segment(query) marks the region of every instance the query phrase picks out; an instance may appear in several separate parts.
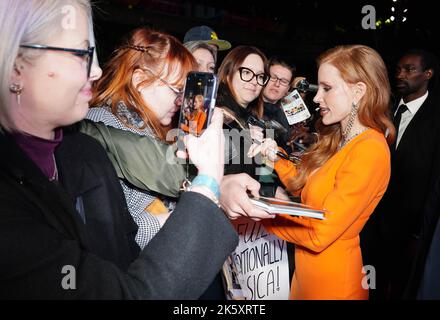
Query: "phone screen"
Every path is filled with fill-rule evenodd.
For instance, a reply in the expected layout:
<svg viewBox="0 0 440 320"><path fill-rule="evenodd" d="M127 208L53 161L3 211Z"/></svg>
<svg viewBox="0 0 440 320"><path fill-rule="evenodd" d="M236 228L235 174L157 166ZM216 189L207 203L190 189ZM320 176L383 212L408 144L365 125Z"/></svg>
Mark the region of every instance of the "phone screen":
<svg viewBox="0 0 440 320"><path fill-rule="evenodd" d="M215 104L217 89L217 76L211 73L199 72L190 72L187 77L184 92L180 115L179 128L186 134L192 134L198 136L206 129L210 122Z"/></svg>

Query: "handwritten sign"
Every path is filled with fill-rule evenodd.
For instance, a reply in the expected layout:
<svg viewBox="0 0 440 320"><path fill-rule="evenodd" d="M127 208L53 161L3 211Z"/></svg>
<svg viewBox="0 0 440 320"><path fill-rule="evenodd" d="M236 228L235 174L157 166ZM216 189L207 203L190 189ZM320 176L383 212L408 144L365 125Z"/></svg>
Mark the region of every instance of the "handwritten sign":
<svg viewBox="0 0 440 320"><path fill-rule="evenodd" d="M235 220L233 223L239 235L239 244L228 260L229 264L228 271L231 273L229 287L230 295L232 299L260 300L283 300L288 299L290 291L288 260L286 242L274 235L268 233L260 222L256 222L248 219L244 219Z"/></svg>

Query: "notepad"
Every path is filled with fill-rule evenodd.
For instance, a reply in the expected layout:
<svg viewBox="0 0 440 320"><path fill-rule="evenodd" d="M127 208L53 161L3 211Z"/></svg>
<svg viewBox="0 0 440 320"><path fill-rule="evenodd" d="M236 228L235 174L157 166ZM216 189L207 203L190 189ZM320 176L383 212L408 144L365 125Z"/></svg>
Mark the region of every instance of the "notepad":
<svg viewBox="0 0 440 320"><path fill-rule="evenodd" d="M287 201L275 198L263 197L257 198L250 198L250 200L254 205L263 210L269 213L274 214L287 214L291 215L308 217L322 220L326 217L324 216L327 211L314 208L313 207L296 202L291 201Z"/></svg>

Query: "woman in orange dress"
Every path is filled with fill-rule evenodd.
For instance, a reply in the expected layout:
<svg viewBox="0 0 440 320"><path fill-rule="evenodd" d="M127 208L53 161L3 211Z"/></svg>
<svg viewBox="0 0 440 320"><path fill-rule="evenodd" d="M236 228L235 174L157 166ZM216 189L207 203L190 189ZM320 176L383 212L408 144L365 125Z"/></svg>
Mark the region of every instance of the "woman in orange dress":
<svg viewBox="0 0 440 320"><path fill-rule="evenodd" d="M191 133L196 135L200 135L201 133L207 117L204 107L204 99L203 95L199 94L194 97L194 101L193 103L194 107L192 111L187 113L185 116L186 118L187 124L182 124L180 128L186 132Z"/></svg>
<svg viewBox="0 0 440 320"><path fill-rule="evenodd" d="M322 118L317 125L319 140L302 157L300 163L296 165L275 155L276 143L270 139L265 140L261 147L262 155L275 163L274 168L289 192L300 194L302 203L326 210L325 220L279 215L274 219L264 220L267 230L286 240L296 244L295 255L296 269L292 280L291 299L368 299L369 274L364 273L358 235L386 190L390 175L390 156L387 144L393 142L395 130L388 116L388 106L390 94L390 88L385 65L378 53L369 47L357 45L335 47L329 50L318 58L318 72L319 88L314 100L319 105Z"/></svg>

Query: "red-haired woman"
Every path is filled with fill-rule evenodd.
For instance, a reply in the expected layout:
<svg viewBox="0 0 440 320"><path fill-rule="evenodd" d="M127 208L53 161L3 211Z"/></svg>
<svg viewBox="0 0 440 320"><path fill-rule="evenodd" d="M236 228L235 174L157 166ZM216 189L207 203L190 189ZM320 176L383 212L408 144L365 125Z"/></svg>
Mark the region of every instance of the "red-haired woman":
<svg viewBox="0 0 440 320"><path fill-rule="evenodd" d="M187 73L197 68L197 64L191 53L173 36L145 28L141 28L133 31L125 43L115 51L113 56L103 70L103 76L96 84L94 97L91 103L92 107L86 117L96 122L102 122L106 125L135 133L141 136L149 136L164 142L173 117L180 110L182 90ZM154 236L169 215L175 203L162 196L136 188L121 178L121 182L127 201L129 210L139 227L136 240L142 249Z"/></svg>
<svg viewBox="0 0 440 320"><path fill-rule="evenodd" d="M321 118L317 127L319 139L302 157L298 165L280 158L275 153L277 146L273 140L267 139L261 147L262 154L275 162L274 168L290 192L301 194L302 203L329 211L324 221L283 215L265 221L267 230L288 241L295 243L295 263L296 267L292 283L291 299L368 299L368 282L364 273L359 238L360 232L386 190L390 176L390 156L388 144L394 140L395 130L388 116L390 89L386 66L377 52L368 47L360 45L333 47L318 58L318 71L319 89L314 100L320 107ZM256 218L273 218L271 215L259 213L252 216ZM227 210L231 218L237 217L237 213Z"/></svg>

